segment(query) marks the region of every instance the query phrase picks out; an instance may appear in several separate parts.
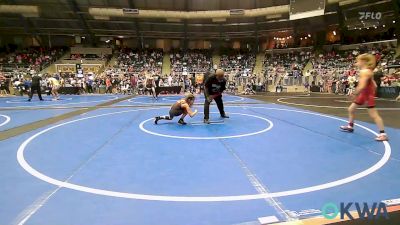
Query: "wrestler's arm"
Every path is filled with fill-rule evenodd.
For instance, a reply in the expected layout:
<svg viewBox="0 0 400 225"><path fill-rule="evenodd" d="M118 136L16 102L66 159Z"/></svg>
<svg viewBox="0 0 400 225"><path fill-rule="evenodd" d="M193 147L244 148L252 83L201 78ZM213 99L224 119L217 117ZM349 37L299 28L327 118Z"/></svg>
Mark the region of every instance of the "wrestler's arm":
<svg viewBox="0 0 400 225"><path fill-rule="evenodd" d="M181 107L185 110L186 114L190 116L191 117L195 116L196 115L198 111L197 110L193 111L191 109L188 104L182 104Z"/></svg>

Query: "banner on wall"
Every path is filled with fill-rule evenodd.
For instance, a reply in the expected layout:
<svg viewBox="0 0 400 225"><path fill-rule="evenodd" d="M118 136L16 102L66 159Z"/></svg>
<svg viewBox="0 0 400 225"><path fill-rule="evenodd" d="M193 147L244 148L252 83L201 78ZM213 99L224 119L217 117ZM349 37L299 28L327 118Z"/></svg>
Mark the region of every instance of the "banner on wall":
<svg viewBox="0 0 400 225"><path fill-rule="evenodd" d="M56 70L61 73L64 72L72 73L76 73L78 77L83 76L83 74L91 73L93 74L97 74L100 69L101 69L103 65L101 64L56 64Z"/></svg>

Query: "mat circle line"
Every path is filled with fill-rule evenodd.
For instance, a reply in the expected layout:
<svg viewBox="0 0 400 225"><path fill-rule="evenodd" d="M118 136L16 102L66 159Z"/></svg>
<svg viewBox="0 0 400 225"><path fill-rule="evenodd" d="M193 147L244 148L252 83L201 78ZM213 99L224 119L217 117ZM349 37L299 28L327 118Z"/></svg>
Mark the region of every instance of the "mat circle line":
<svg viewBox="0 0 400 225"><path fill-rule="evenodd" d="M257 118L266 121L269 125L269 126L263 129L258 131L245 134L232 135L224 136L207 137L191 136L183 136L171 135L163 134L152 131L150 131L145 128L144 129L144 124L154 119L155 118L151 118L143 121L139 124L139 129L148 134L169 138L182 139L203 140L225 139L238 138L256 135L259 134L266 132L272 129L273 127L273 122L265 118L258 116L248 114L240 113L228 113L234 115L239 115Z"/></svg>
<svg viewBox="0 0 400 225"><path fill-rule="evenodd" d="M59 127L84 120L106 116L144 110L161 109L159 108L149 108L147 109L140 109L121 111L86 117L62 123L52 126L32 135L19 146L17 152L17 160L21 167L34 177L51 184L61 187L83 192L106 196L121 198L155 201L188 202L217 202L236 201L251 200L289 196L313 192L331 188L346 184L367 176L375 172L385 165L389 161L391 154L391 145L386 141L382 142L385 148L382 158L375 164L363 171L341 179L317 185L297 189L259 194L234 195L230 196L178 196L156 195L121 192L106 190L79 185L55 179L40 172L35 169L25 160L24 153L27 145L33 140L42 134ZM339 121L346 122L346 120L331 116L317 113L298 110L285 109L265 107L246 107L249 108L255 108L271 110L286 111L314 115L322 117L334 119ZM355 124L355 126L359 127L377 136L379 134L368 128L359 124ZM242 107L240 106L227 106L230 107Z"/></svg>
<svg viewBox="0 0 400 225"><path fill-rule="evenodd" d="M1 127L7 124L11 121L11 118L9 116L2 114L0 114L0 118L1 117L5 118L5 121L0 124L0 128Z"/></svg>

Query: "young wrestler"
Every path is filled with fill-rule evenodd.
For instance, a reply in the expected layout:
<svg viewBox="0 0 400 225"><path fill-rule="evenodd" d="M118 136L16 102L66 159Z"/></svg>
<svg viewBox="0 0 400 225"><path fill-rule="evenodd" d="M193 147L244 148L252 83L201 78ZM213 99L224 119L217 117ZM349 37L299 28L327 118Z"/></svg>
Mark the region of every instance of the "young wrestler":
<svg viewBox="0 0 400 225"><path fill-rule="evenodd" d="M145 81L145 85L146 91L150 93L154 99L157 99L156 94L155 88L156 86L154 78L151 76L147 76Z"/></svg>
<svg viewBox="0 0 400 225"><path fill-rule="evenodd" d="M171 120L174 118L173 117L182 115L178 122L178 123L182 125L187 125L184 121L185 116L188 115L191 117L195 116L197 113L197 109L193 112L190 107L193 106L195 100L195 96L193 94L189 94L184 98L180 100L179 100L171 106L171 108L169 112L169 116L159 116L155 117L154 123L157 124L159 120Z"/></svg>
<svg viewBox="0 0 400 225"><path fill-rule="evenodd" d="M384 125L382 119L375 108L375 91L377 86L373 78L373 71L376 65L376 60L374 55L368 54L362 54L357 57L356 65L359 67L360 71L359 83L352 95L353 102L348 109L349 115L349 120L348 125L340 126L341 130L348 132L354 132L354 127L355 111L359 106L363 105L367 105L369 115L375 122L378 127L380 132L379 136L374 139L380 141L387 141L388 138L384 130Z"/></svg>
<svg viewBox="0 0 400 225"><path fill-rule="evenodd" d="M60 87L60 83L56 78L52 77L51 77L49 78L48 79L48 80L52 88L51 91L53 97L53 101L58 100L59 100L59 95L58 91Z"/></svg>

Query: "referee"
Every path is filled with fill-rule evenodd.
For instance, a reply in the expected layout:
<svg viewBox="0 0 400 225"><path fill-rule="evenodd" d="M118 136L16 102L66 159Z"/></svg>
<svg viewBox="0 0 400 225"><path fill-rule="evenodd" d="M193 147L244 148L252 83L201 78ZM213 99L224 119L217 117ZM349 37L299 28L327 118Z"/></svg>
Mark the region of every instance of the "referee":
<svg viewBox="0 0 400 225"><path fill-rule="evenodd" d="M28 101L31 101L32 98L35 91L36 91L41 102L43 99L41 95L41 90L40 83L42 79L40 75L33 75L32 78L31 89L29 94L29 98Z"/></svg>
<svg viewBox="0 0 400 225"><path fill-rule="evenodd" d="M221 69L217 69L215 73L215 75L212 75L206 78L204 86L205 101L204 108L204 123L208 124L210 123L209 118L209 111L210 105L213 100L215 100L221 116L223 118L230 118L225 114L224 107L222 98L222 94L226 87L226 80L224 77L224 71Z"/></svg>

